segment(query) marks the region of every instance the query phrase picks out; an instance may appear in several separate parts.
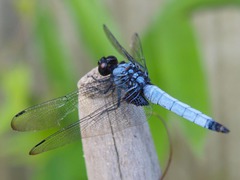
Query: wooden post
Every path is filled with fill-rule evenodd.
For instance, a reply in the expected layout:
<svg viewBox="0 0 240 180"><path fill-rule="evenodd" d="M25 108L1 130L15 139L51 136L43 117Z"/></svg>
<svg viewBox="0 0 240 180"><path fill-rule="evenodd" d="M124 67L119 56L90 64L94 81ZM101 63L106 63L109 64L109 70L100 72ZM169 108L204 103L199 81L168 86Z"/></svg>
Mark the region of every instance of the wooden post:
<svg viewBox="0 0 240 180"><path fill-rule="evenodd" d="M139 123L139 125L130 127L116 132L110 131L111 133L106 134L103 132L104 135L90 137L82 139L84 154L88 177L89 180L116 180L120 179L133 180L155 180L160 179L161 173L157 156L147 122L143 123ZM127 123L131 122L135 125L135 121L141 122L142 121L146 121L146 118L143 109L127 103L122 103L118 109L111 111L111 113L104 113L104 117L99 120L96 118L99 127L107 122L121 122L126 120ZM86 98L81 92L79 96L79 115L80 119L95 111L108 102L112 101L112 96L104 97L102 95L98 97L92 97L90 94L86 93ZM86 88L94 79L90 76L93 76L98 79L102 78L99 74L97 68L95 68L82 78L78 83L78 87L80 90ZM83 123L80 126L82 137L86 136L87 133L100 134L102 133L96 131L104 131L107 127L97 128L83 133ZM120 112L122 107L125 109L124 113ZM110 125L108 129L112 129ZM113 115L117 114L117 116Z"/></svg>

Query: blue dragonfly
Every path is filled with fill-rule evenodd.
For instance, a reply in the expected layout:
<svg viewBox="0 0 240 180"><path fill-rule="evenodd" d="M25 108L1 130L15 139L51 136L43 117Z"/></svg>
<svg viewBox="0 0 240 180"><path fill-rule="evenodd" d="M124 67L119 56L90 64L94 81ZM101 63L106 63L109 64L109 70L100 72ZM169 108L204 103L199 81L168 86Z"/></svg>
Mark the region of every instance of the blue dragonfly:
<svg viewBox="0 0 240 180"><path fill-rule="evenodd" d="M147 106L151 103L159 105L188 120L200 126L217 132L228 133L229 131L226 127L217 122L210 117L182 102L174 98L158 87L152 84L148 75L148 71L141 44L140 39L137 33L134 34L131 50L131 54L126 51L120 44L105 24L103 28L107 37L111 43L116 49L127 61L118 62L117 58L113 56L102 57L98 62L98 72L102 79L93 78L93 82L88 84L81 89L64 96L28 108L15 115L12 120L11 125L14 130L21 131L36 131L54 128L60 128L57 132L49 136L34 147L30 152L31 155L37 154L60 147L73 141L83 138L110 133L109 127L102 130L102 133L89 134L85 135L84 132L92 128L102 128L104 114L118 109L126 104L129 104L133 106ZM78 108L78 96L88 96L93 95L104 96L109 93L116 93L116 97L110 104L105 104L90 114L65 127L61 128L61 122L65 117ZM119 122L113 122L116 131L120 130L143 123L144 122L135 121L131 123ZM115 111L115 117L123 111ZM80 134L79 124L81 127L81 137ZM91 131L95 133L100 131Z"/></svg>

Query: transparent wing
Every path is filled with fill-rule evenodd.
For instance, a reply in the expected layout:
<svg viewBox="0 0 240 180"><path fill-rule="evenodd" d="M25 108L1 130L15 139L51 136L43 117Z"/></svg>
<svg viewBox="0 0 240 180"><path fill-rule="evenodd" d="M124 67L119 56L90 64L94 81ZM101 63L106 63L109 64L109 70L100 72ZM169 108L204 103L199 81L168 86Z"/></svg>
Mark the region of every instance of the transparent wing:
<svg viewBox="0 0 240 180"><path fill-rule="evenodd" d="M44 130L60 126L60 121L64 119L67 115L76 110L78 106L78 95L81 94L81 96L87 97L90 95L92 95L100 93L99 89L105 87L108 82L109 82L107 78L103 79L101 84L100 84L95 81L90 83L80 90L82 91L80 93L79 90L75 90L75 91L64 96L33 106L26 109L20 112L16 115L13 118L11 123L12 129L19 131L33 131Z"/></svg>
<svg viewBox="0 0 240 180"><path fill-rule="evenodd" d="M140 108L133 105L126 103L122 101L120 107L117 107L118 101L113 101L112 103L104 105L92 113L71 125L56 132L45 139L35 146L30 152L31 155L37 154L57 148L77 140L80 140L80 131L79 127L81 127L81 134L82 138L84 138L101 135L107 134L120 131L127 128L138 125L142 124L147 121L139 116L144 116L144 112L142 109L141 113L135 111L134 108ZM136 117L133 119L129 118L131 117Z"/></svg>
<svg viewBox="0 0 240 180"><path fill-rule="evenodd" d="M106 25L103 25L103 28L105 33L109 40L118 52L126 58L133 63L135 63L134 59L133 58L120 44L114 36L110 31Z"/></svg>
<svg viewBox="0 0 240 180"><path fill-rule="evenodd" d="M145 57L144 57L141 43L139 35L136 32L133 36L132 40L131 49L131 54L133 57L135 61L136 59L136 63L139 64L140 67L142 71L148 74L148 72L146 64Z"/></svg>
<svg viewBox="0 0 240 180"><path fill-rule="evenodd" d="M30 155L34 155L47 151L60 147L69 143L71 143L76 140L80 140L79 123L77 122L71 125L66 128L60 130L43 140L34 147L29 153Z"/></svg>
<svg viewBox="0 0 240 180"><path fill-rule="evenodd" d="M88 136L84 135L84 132L89 130L91 126L91 125L95 127L101 123L96 123L98 124L94 125L94 122L101 122L102 124L101 120L104 116L104 108L106 113L107 110L104 104L104 106L103 106L87 116L83 118L79 121L77 121L67 127L61 129L55 133L49 136L45 139L43 140L34 147L32 149L30 152L31 155L39 154L40 153L54 149L65 145L80 139L81 138L80 131L80 126L82 126L82 130L81 134L86 137L90 137L96 135L96 133ZM113 108L112 105L108 107L108 109ZM97 121L96 117L98 117Z"/></svg>
<svg viewBox="0 0 240 180"><path fill-rule="evenodd" d="M33 106L22 111L16 115L14 117L12 120L11 125L14 130L21 131L42 130L43 130L59 126L60 121L63 119L70 113L77 109L78 101L78 90L67 95L48 101L38 105Z"/></svg>

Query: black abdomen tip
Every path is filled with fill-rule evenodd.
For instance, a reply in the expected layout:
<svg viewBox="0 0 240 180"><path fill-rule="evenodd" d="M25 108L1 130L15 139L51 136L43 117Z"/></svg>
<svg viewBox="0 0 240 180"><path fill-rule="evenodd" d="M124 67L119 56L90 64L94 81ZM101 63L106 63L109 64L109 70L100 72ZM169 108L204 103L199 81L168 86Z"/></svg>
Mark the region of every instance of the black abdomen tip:
<svg viewBox="0 0 240 180"><path fill-rule="evenodd" d="M230 130L226 128L226 127L219 123L211 120L208 124L208 129L219 132L224 133L229 133L230 131Z"/></svg>
<svg viewBox="0 0 240 180"><path fill-rule="evenodd" d="M229 133L230 131L230 130L223 126L221 126L220 129L219 133L220 132L225 133Z"/></svg>

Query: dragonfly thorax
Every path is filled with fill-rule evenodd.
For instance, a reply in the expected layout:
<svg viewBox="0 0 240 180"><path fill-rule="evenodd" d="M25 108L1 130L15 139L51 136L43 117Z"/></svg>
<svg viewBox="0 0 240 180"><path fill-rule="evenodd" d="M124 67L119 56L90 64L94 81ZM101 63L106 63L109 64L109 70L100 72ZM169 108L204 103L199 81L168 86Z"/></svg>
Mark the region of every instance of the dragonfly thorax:
<svg viewBox="0 0 240 180"><path fill-rule="evenodd" d="M127 89L135 88L140 89L141 89L148 83L150 83L150 79L145 74L145 73L140 70L136 65L131 62L125 63L127 62L121 61L123 62L119 63L117 67L113 70L112 75L115 85L126 90Z"/></svg>
<svg viewBox="0 0 240 180"><path fill-rule="evenodd" d="M117 67L113 70L111 77L114 84L117 88L122 90L125 92L124 99L129 103L134 104L138 106L143 106L148 105L148 101L144 98L143 93L143 88L148 84L150 84L150 80L142 70L137 66L134 63L130 62L127 63L123 61L124 62L119 63Z"/></svg>

